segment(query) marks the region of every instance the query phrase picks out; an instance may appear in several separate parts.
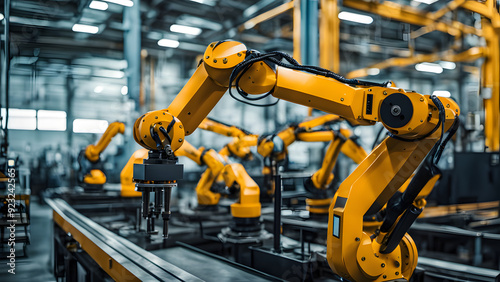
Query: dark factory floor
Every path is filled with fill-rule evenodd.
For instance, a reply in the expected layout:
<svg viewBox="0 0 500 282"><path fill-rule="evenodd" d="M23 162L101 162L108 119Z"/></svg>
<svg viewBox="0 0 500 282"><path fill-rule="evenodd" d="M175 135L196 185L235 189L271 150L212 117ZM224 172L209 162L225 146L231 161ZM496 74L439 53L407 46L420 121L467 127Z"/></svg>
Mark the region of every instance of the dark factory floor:
<svg viewBox="0 0 500 282"><path fill-rule="evenodd" d="M7 273L10 268L7 264L7 249L4 245L0 259L0 281L39 281L47 282L56 281L52 273L51 259L52 249L52 234L53 230L52 225L52 209L46 205L40 205L35 198L31 203L31 242L26 249L26 255L23 255L23 251L21 247L16 248L16 253L15 270L15 274Z"/></svg>

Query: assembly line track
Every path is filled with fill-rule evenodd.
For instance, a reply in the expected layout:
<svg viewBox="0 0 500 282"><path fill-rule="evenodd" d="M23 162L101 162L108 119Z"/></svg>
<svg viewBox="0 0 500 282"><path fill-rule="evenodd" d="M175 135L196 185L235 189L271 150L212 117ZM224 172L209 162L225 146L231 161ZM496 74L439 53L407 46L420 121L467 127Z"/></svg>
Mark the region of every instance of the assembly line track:
<svg viewBox="0 0 500 282"><path fill-rule="evenodd" d="M53 210L53 221L74 238L80 244L81 248L91 256L100 266L105 271L116 281L170 281L174 280L183 281L204 281L195 276L143 249L94 222L90 219L80 214L63 200L59 199L47 199L47 202Z"/></svg>

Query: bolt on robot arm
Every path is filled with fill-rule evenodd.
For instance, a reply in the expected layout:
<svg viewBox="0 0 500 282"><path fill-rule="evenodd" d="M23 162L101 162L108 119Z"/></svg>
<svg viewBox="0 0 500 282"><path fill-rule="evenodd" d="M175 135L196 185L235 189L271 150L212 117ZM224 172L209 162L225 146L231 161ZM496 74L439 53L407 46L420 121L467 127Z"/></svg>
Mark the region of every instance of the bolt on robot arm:
<svg viewBox="0 0 500 282"><path fill-rule="evenodd" d="M327 243L327 259L332 270L341 276L353 281L408 279L416 266L417 254L415 245L406 232L417 212L412 204L414 200L434 173L433 169L448 138L444 138L445 132L453 135L460 107L451 99L425 95L376 83L347 79L331 72L314 66L302 66L286 54L278 52L263 54L247 49L243 44L232 41L220 41L210 44L199 67L185 86L167 109L147 113L137 120L134 126L134 135L137 142L144 147L156 151L144 165L162 165L172 159L167 150L177 150L182 144L185 134L191 134L221 98L231 84L235 85L241 99L250 98L261 93L341 116L352 124L372 125L380 121L393 135L387 138L365 158L339 188L330 206ZM410 176L419 167L405 192L390 204L380 231L373 233L363 230L363 215L375 213L383 207ZM164 176L160 178L143 173L144 167L134 167L134 179L143 187L145 183L154 184L172 180Z"/></svg>
<svg viewBox="0 0 500 282"><path fill-rule="evenodd" d="M100 188L106 181L106 177L102 170L96 166L100 159L100 155L107 147L113 138L118 134L124 134L125 130L125 125L121 122L112 122L108 127L97 143L96 145L92 144L88 145L85 149L81 151L78 157L78 162L80 166L78 179L85 188Z"/></svg>

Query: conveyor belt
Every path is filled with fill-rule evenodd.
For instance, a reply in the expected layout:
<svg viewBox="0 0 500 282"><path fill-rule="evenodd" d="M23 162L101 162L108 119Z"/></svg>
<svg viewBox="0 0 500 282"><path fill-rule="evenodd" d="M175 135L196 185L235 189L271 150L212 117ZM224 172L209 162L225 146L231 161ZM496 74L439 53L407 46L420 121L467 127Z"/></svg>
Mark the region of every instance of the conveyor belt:
<svg viewBox="0 0 500 282"><path fill-rule="evenodd" d="M216 282L233 281L281 281L281 280L266 274L248 270L243 268L243 266L239 267L235 264L231 264L226 261L212 257L185 247L180 246L167 249L151 251L156 255L167 261L170 261L174 264L182 269L188 270L196 276L203 277L205 281L212 281Z"/></svg>
<svg viewBox="0 0 500 282"><path fill-rule="evenodd" d="M47 202L53 210L53 220L66 232L71 233L74 239L79 242L81 246L100 266L105 271L116 281L204 281L190 273L181 269L173 264L169 263L137 246L129 241L115 234L94 222L88 218L80 214L64 201L59 199L49 200L48 198Z"/></svg>
<svg viewBox="0 0 500 282"><path fill-rule="evenodd" d="M418 257L418 266L425 270L425 276L427 277L436 279L435 281L500 281L500 271L471 266L434 259L422 257Z"/></svg>

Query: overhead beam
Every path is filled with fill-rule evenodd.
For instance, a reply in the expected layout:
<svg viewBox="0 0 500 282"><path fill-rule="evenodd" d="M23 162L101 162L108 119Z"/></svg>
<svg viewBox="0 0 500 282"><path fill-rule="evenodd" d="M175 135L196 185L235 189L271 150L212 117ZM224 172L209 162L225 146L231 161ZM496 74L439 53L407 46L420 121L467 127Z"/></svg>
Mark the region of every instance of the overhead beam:
<svg viewBox="0 0 500 282"><path fill-rule="evenodd" d="M241 25L238 27L238 31L242 32L242 31L253 28L255 26L261 23L269 20L290 10L294 7L294 1L290 1L261 14L258 15L246 21Z"/></svg>
<svg viewBox="0 0 500 282"><path fill-rule="evenodd" d="M456 37L462 33L469 34L480 34L480 30L463 24L457 21L441 22L434 22L433 13L423 11L407 6L398 4L393 2L385 1L381 3L377 2L368 2L357 0L343 0L343 6L374 14L375 14L402 22L422 26L427 26L434 25L436 30L449 34Z"/></svg>
<svg viewBox="0 0 500 282"><path fill-rule="evenodd" d="M449 51L433 53L429 54L418 54L411 57L390 58L381 62L377 63L365 68L359 69L350 72L345 76L348 78L359 78L363 77L368 76L368 70L374 68L381 69L385 69L391 67L404 67L415 64L423 62L432 62L440 60L455 62L474 61L482 57L486 56L487 52L485 47L473 47L465 51L457 54Z"/></svg>

